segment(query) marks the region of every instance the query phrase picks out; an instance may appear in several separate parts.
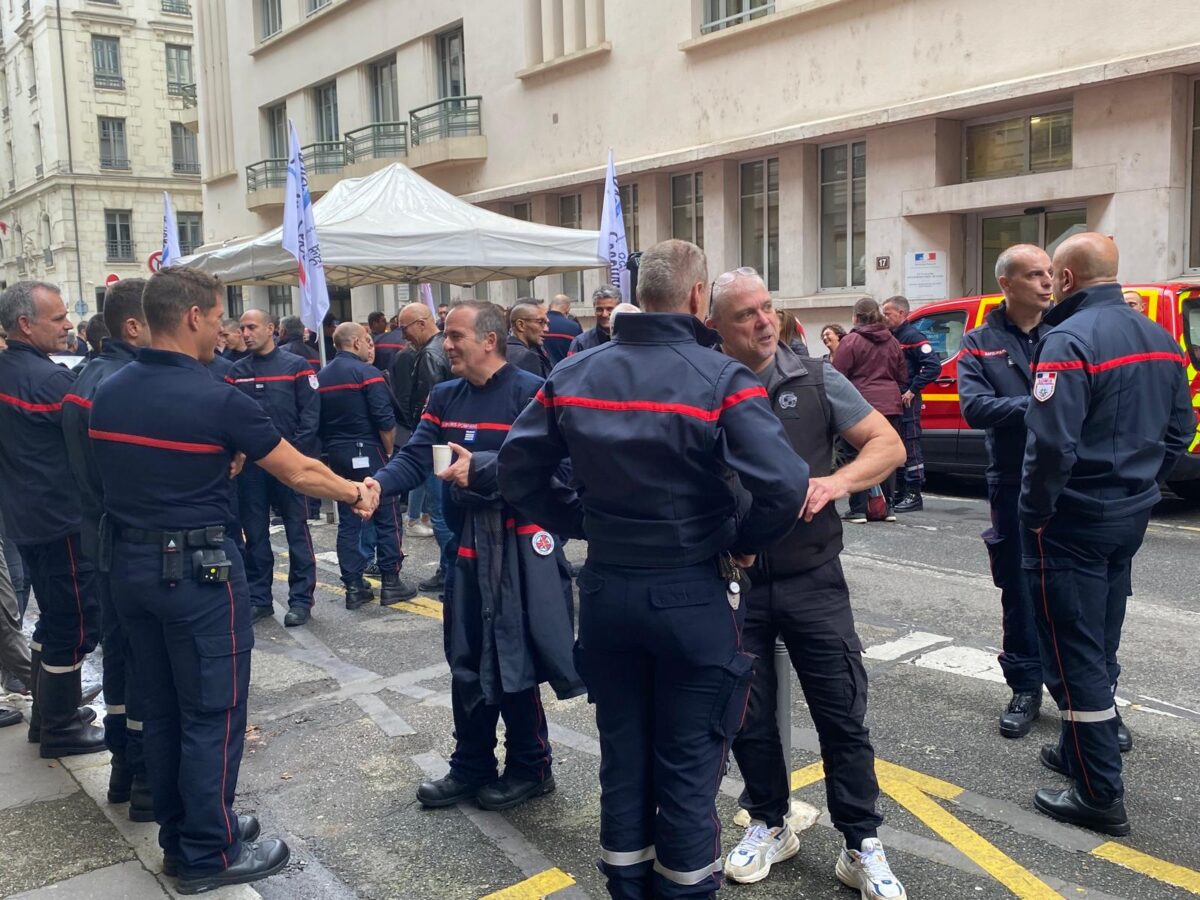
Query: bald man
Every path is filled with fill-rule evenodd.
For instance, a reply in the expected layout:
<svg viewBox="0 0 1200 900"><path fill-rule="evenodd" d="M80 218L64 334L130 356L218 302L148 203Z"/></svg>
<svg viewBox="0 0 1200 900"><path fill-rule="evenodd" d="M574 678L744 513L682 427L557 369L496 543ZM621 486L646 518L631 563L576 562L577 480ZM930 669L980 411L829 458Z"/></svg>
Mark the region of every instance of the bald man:
<svg viewBox="0 0 1200 900"><path fill-rule="evenodd" d="M541 305L535 301L519 301L509 312L510 333L507 340L506 357L511 364L544 379L550 372L552 365L543 346L544 336L548 328L549 320Z"/></svg>
<svg viewBox="0 0 1200 900"><path fill-rule="evenodd" d="M1042 746L1041 763L1073 781L1068 790L1038 790L1034 806L1052 818L1111 835L1126 835L1131 830L1123 801L1121 750L1133 747L1114 705L1119 670L1116 655L1131 585L1131 561L1140 547L1162 483L1191 442L1196 428L1186 376L1186 359L1167 331L1126 305L1117 277L1119 257L1115 243L1103 234L1087 233L1064 240L1053 256L1053 287L1059 302L1042 320L1050 329L1034 353L1032 399L1025 417L1028 433L1018 514L1028 537L1023 566L1034 601L1046 685L1061 710L1062 727L1058 744Z"/></svg>
<svg viewBox="0 0 1200 900"><path fill-rule="evenodd" d="M567 356L572 340L583 332L578 322L571 316L572 298L565 294L557 294L550 302L547 314L548 324L543 341L543 345L552 367Z"/></svg>
<svg viewBox="0 0 1200 900"><path fill-rule="evenodd" d="M273 615L274 556L269 535L271 507L277 509L283 519L289 547L289 608L283 623L289 627L306 623L310 618L316 581L315 563L304 498L256 464L248 463L238 479L239 509L246 543L245 562L254 622ZM240 330L248 355L234 364L225 380L260 403L282 436L304 454L315 457L319 451L317 434L320 416L316 374L307 360L278 348L275 341L277 321L263 310L249 310L240 319Z"/></svg>

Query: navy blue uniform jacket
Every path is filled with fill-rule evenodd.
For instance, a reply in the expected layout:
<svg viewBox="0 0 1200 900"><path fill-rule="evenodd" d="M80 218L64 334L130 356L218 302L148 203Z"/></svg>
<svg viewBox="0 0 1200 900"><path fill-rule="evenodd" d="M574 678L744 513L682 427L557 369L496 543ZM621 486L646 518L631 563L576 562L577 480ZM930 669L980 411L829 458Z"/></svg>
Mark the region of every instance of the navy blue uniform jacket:
<svg viewBox="0 0 1200 900"><path fill-rule="evenodd" d="M1035 352L1033 396L1024 420L1029 430L1019 511L1026 527L1039 528L1058 512L1089 520L1108 520L1130 516L1152 507L1160 497L1159 486L1191 441L1197 428L1186 377L1186 358L1166 329L1124 304L1120 285L1106 282L1072 294L1047 313L1043 322L1052 328Z"/></svg>
<svg viewBox="0 0 1200 900"><path fill-rule="evenodd" d="M381 445L380 432L391 432L395 425L391 395L380 371L348 351L339 351L338 355L323 368L318 376L320 402L320 438L326 448L359 443L370 446Z"/></svg>
<svg viewBox="0 0 1200 900"><path fill-rule="evenodd" d="M409 347L410 345L401 329L394 329L376 337L372 335L376 351L374 366L381 371L388 371L397 353Z"/></svg>
<svg viewBox="0 0 1200 900"><path fill-rule="evenodd" d="M582 328L577 321L556 310L551 310L546 314L549 322L547 331L544 335L544 348L552 366L557 364L568 355L572 341L582 333Z"/></svg>
<svg viewBox="0 0 1200 900"><path fill-rule="evenodd" d="M568 356L600 346L610 341L611 337L611 332L602 331L598 326L594 326L580 334L571 341L568 351Z"/></svg>
<svg viewBox="0 0 1200 900"><path fill-rule="evenodd" d="M75 381L75 374L26 342L10 338L8 350L0 353L0 476L4 482L0 492L0 509L4 513L6 534L18 545L31 545L49 542L81 531L81 505L75 486L67 475L69 469L62 427L63 400Z"/></svg>
<svg viewBox="0 0 1200 900"><path fill-rule="evenodd" d="M912 323L904 322L892 332L901 347L907 365L908 381L900 386L901 393L910 391L917 395L940 375L940 361L924 333Z"/></svg>
<svg viewBox="0 0 1200 900"><path fill-rule="evenodd" d="M277 347L265 356L251 355L237 361L225 380L257 402L265 410L280 433L302 453L312 456L318 452L319 405L318 382L315 372L306 360Z"/></svg>
<svg viewBox="0 0 1200 900"><path fill-rule="evenodd" d="M983 325L968 332L963 341L963 353L957 364L960 404L964 419L973 428L984 430L989 462L986 475L990 484L1020 484L1027 436L1024 418L1030 403L1033 378L1031 369L1032 347L1027 351L1021 344L1025 339L1007 319L1005 303L987 314ZM1040 325L1028 336L1036 341L1045 331Z"/></svg>
<svg viewBox="0 0 1200 900"><path fill-rule="evenodd" d="M517 420L500 453L500 488L511 505L555 533L589 540L589 559L608 564L650 567L680 567L702 562L725 550L753 553L784 537L792 529L807 492L808 466L795 453L759 379L740 363L711 349L717 336L691 315L646 313L618 317L613 341L563 360L551 374L536 399ZM552 472L569 456L578 499L547 488ZM745 517L738 518L736 497L725 475L732 470L753 498Z"/></svg>

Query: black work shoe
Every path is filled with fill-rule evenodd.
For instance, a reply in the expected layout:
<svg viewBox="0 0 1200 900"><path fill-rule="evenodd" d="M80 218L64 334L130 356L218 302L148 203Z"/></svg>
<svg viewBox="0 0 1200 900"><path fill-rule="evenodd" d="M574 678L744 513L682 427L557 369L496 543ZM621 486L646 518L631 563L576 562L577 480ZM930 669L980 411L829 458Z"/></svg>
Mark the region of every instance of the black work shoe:
<svg viewBox="0 0 1200 900"><path fill-rule="evenodd" d="M893 508L895 513L907 513L923 510L923 499L920 492L907 492L901 500L894 504Z"/></svg>
<svg viewBox="0 0 1200 900"><path fill-rule="evenodd" d="M1046 744L1041 747L1039 756L1041 763L1047 768L1065 777L1071 778L1071 776L1065 761L1059 753L1057 745L1051 744Z"/></svg>
<svg viewBox="0 0 1200 900"><path fill-rule="evenodd" d="M1041 691L1036 692L1015 692L1007 708L1000 718L1000 732L1002 736L1012 739L1021 738L1028 734L1034 723L1039 717L1042 698Z"/></svg>
<svg viewBox="0 0 1200 900"><path fill-rule="evenodd" d="M97 717L95 709L85 706L79 708L77 713L79 721L83 725L87 725L95 721ZM31 716L27 739L31 743L39 743L41 739L41 733L40 724L35 724Z"/></svg>
<svg viewBox="0 0 1200 900"><path fill-rule="evenodd" d="M842 519L844 522L856 524L866 524L868 520L865 512L857 512L852 510L842 515Z"/></svg>
<svg viewBox="0 0 1200 900"><path fill-rule="evenodd" d="M147 778L143 775L134 775L130 792L128 816L131 822L147 823L155 821L153 797Z"/></svg>
<svg viewBox="0 0 1200 900"><path fill-rule="evenodd" d="M0 728L18 724L23 721L23 714L18 710L5 707L0 707Z"/></svg>
<svg viewBox="0 0 1200 900"><path fill-rule="evenodd" d="M251 815L238 815L237 819L241 842L248 843L257 840L261 831L258 819ZM162 872L167 877L177 877L178 861L175 856L164 854Z"/></svg>
<svg viewBox="0 0 1200 900"><path fill-rule="evenodd" d="M553 792L556 787L553 775L549 775L544 781L528 781L511 778L506 775L479 790L476 800L481 809L496 811L512 808L534 797Z"/></svg>
<svg viewBox="0 0 1200 900"><path fill-rule="evenodd" d="M284 868L290 857L289 847L282 839L269 838L256 843L243 843L240 857L223 871L194 876L180 875L177 885L178 893L186 895L206 892L225 886L251 883L276 874Z"/></svg>
<svg viewBox="0 0 1200 900"><path fill-rule="evenodd" d="M418 590L422 592L432 592L441 591L445 585L445 573L439 568L432 576L418 583Z"/></svg>
<svg viewBox="0 0 1200 900"><path fill-rule="evenodd" d="M1113 836L1127 836L1131 830L1122 798L1105 805L1097 805L1083 799L1074 786L1065 790L1044 789L1037 791L1034 800L1035 808L1056 820Z"/></svg>
<svg viewBox="0 0 1200 900"><path fill-rule="evenodd" d="M348 586L346 589L345 600L345 608L348 610L355 610L374 600L374 593L366 584L360 583L361 584Z"/></svg>
<svg viewBox="0 0 1200 900"><path fill-rule="evenodd" d="M308 623L311 617L311 611L309 607L305 606L292 606L285 615L284 622L285 627L292 627L304 625Z"/></svg>
<svg viewBox="0 0 1200 900"><path fill-rule="evenodd" d="M252 624L256 623L261 620L273 617L274 610L273 606L263 606L255 605L252 609Z"/></svg>
<svg viewBox="0 0 1200 900"><path fill-rule="evenodd" d="M114 754L112 758L107 793L108 802L115 804L124 803L129 801L132 788L133 773L123 759Z"/></svg>
<svg viewBox="0 0 1200 900"><path fill-rule="evenodd" d="M466 800L475 798L479 791L479 788L460 781L451 773L439 779L422 783L416 790L416 797L421 804L428 808L441 808L455 805Z"/></svg>
<svg viewBox="0 0 1200 900"><path fill-rule="evenodd" d="M401 579L398 573L383 574L380 592L380 605L385 606L411 599L417 595L417 590Z"/></svg>
<svg viewBox="0 0 1200 900"><path fill-rule="evenodd" d="M1123 721L1118 721L1117 734L1119 749L1121 753L1127 753L1131 751L1133 747L1133 741L1131 733Z"/></svg>

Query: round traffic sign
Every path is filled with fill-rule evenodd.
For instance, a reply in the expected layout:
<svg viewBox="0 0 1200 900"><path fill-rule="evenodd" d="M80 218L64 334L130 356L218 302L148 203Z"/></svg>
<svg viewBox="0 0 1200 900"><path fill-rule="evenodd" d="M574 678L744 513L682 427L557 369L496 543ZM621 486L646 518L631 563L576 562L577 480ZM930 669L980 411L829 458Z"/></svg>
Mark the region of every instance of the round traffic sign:
<svg viewBox="0 0 1200 900"><path fill-rule="evenodd" d="M160 271L162 263L162 250L155 250L148 258L147 263L149 271L153 274Z"/></svg>
<svg viewBox="0 0 1200 900"><path fill-rule="evenodd" d="M82 316L86 314L89 308L86 302L82 300L78 300L75 304L74 308L77 315Z"/></svg>
<svg viewBox="0 0 1200 900"><path fill-rule="evenodd" d="M120 276L114 273L110 273L105 280L105 286L107 287L111 286L116 283L120 280Z"/></svg>

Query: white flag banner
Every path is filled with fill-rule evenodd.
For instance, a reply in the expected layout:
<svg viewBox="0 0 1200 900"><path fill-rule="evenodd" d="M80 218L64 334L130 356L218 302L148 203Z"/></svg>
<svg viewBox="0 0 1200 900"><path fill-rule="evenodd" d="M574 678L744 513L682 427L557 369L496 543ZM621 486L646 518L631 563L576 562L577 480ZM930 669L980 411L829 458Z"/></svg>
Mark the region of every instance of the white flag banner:
<svg viewBox="0 0 1200 900"><path fill-rule="evenodd" d="M163 196L164 209L163 218L163 237L160 268L167 268L177 263L182 256L179 245L177 219L171 198L169 193L164 191Z"/></svg>
<svg viewBox="0 0 1200 900"><path fill-rule="evenodd" d="M289 119L289 151L282 232L282 247L297 259L300 296L300 317L304 325L314 334L321 335L323 320L330 307L320 248L312 211L312 201L297 134L293 122Z"/></svg>
<svg viewBox="0 0 1200 900"><path fill-rule="evenodd" d="M609 282L621 292L622 300L629 301L629 278L622 279L629 255L618 183L616 179L613 153L610 148L609 152L599 233L598 254L609 261Z"/></svg>
<svg viewBox="0 0 1200 900"><path fill-rule="evenodd" d="M431 283L425 282L421 282L418 287L419 294L421 301L428 307L436 322L438 313L434 300Z"/></svg>

